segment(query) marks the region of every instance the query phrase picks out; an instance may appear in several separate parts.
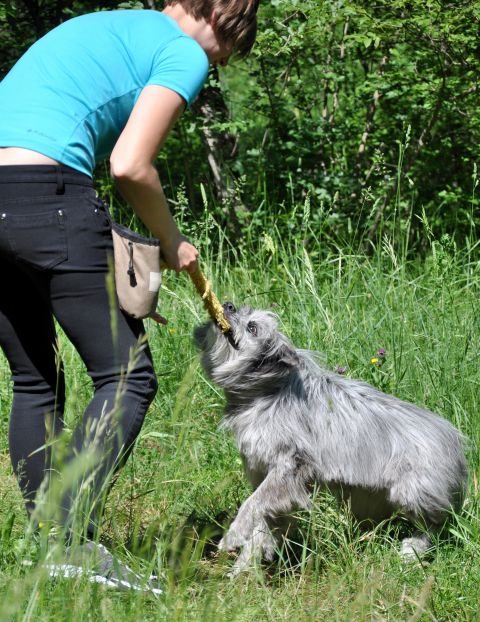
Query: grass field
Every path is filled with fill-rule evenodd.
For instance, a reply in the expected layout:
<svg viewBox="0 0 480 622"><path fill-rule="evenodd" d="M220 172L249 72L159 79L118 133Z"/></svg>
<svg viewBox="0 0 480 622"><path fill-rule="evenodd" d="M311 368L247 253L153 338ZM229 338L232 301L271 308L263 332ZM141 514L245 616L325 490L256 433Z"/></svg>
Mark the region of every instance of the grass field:
<svg viewBox="0 0 480 622"><path fill-rule="evenodd" d="M108 500L103 529L104 541L135 569L158 572L166 581L164 597L115 592L81 581L50 581L40 567L22 565L22 560L41 555L29 533L8 456L7 431L11 392L7 362L0 357L0 620L206 621L422 620L441 621L480 620L480 512L477 486L480 463L479 447L480 325L478 302L480 291L480 265L470 242L458 249L449 239L431 240L427 258L407 262L403 246L385 239L370 255L333 248L318 224L310 224L308 209L298 208L290 239L278 233L273 218L256 241L246 236L241 246L234 249L209 217L192 233L202 252L203 264L221 299L275 310L283 328L297 346L322 351L327 368L345 367L347 375L369 381L387 391L441 413L469 436L470 483L463 512L454 518L446 535L435 543L433 554L421 563L406 564L397 556L398 538L408 527L402 523L385 525L371 532L359 531L345 510L338 509L325 494L318 497L312 514L299 516L303 532L280 552L277 562L231 581L227 576L232 559L216 556L214 544L249 490L242 476L240 459L231 439L217 430L222 411L222 395L203 377L191 339L192 328L206 316L187 276L166 275L160 311L171 320L167 327L147 324L160 387L131 459L122 472ZM87 402L91 391L84 368L70 344L60 335L60 348L67 367L67 423L73 428ZM387 350L382 366L371 362L379 347Z"/></svg>

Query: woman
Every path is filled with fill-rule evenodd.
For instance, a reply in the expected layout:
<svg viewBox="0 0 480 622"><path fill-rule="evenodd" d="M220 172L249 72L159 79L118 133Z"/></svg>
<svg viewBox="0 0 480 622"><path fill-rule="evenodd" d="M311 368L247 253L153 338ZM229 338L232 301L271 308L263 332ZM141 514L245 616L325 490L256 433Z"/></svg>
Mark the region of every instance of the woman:
<svg viewBox="0 0 480 622"><path fill-rule="evenodd" d="M62 431L65 399L64 374L57 356L54 317L77 349L94 384L94 394L79 428L74 433L66 462L86 448L93 451L95 466L90 472L88 519L86 542L69 555L69 561L92 554L104 569L112 561L105 549L95 544L102 496L112 473L124 462L138 434L157 387L150 352L145 344L143 324L123 314L117 306L113 323L106 282L112 244L109 220L92 187L94 165L107 156L116 186L153 235L160 240L163 255L171 270L195 271L198 252L180 232L168 208L153 161L176 120L197 95L206 78L209 64L226 64L232 52L245 57L255 41L257 0L167 0L163 11L106 11L74 18L57 27L31 47L0 84L0 250L3 282L0 292L0 344L8 360L13 378L13 398L9 436L11 459L30 515L34 511L36 497L50 460L44 449L48 426L56 436ZM79 487L67 487L59 507L59 519L72 541L74 508ZM129 364L132 349L136 348L135 362ZM126 580L126 570L120 571L120 580Z"/></svg>

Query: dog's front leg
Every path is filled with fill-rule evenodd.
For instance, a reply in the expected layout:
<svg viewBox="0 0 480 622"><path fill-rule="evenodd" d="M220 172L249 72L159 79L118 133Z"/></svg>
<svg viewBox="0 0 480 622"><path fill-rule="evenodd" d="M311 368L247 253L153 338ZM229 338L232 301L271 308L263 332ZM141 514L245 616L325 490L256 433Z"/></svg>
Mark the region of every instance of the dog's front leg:
<svg viewBox="0 0 480 622"><path fill-rule="evenodd" d="M287 514L296 508L308 508L310 501L306 487L309 477L308 470L305 466L305 461L295 454L279 455L277 462L254 492L242 505L235 519L224 537L219 544L220 550L231 550L242 548L242 552L236 565L237 570L243 569L256 557L265 555L270 558L273 553L274 540L268 528L268 521L273 519L282 514Z"/></svg>

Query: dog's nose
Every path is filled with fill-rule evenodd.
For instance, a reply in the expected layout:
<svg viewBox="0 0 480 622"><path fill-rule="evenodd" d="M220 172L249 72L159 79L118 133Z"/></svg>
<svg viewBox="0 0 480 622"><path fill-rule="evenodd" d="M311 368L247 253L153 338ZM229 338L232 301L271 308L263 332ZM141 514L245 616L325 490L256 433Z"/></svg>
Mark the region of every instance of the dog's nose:
<svg viewBox="0 0 480 622"><path fill-rule="evenodd" d="M224 313L227 314L235 313L236 311L236 309L233 303L227 301L222 305L223 307Z"/></svg>

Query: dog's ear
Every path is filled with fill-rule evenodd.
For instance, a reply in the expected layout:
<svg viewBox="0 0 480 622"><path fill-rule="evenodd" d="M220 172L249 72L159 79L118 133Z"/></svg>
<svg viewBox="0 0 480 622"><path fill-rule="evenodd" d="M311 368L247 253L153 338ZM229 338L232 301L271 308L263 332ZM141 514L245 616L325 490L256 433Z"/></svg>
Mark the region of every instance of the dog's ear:
<svg viewBox="0 0 480 622"><path fill-rule="evenodd" d="M297 367L300 361L299 357L296 351L292 347L287 344L283 344L277 353L278 361L282 364L288 367Z"/></svg>
<svg viewBox="0 0 480 622"><path fill-rule="evenodd" d="M281 343L281 345L275 347L270 340L266 340L264 344L263 353L263 357L259 366L265 371L268 368L288 367L291 368L299 366L299 357L294 348L287 343Z"/></svg>

